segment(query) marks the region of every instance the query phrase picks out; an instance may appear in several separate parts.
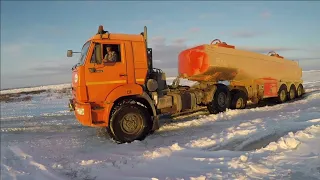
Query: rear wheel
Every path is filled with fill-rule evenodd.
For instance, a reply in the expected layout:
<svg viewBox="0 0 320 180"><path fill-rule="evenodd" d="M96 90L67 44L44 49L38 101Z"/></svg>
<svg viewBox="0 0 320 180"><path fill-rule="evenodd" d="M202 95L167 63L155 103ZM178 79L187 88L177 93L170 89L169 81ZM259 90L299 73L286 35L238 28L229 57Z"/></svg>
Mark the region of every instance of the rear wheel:
<svg viewBox="0 0 320 180"><path fill-rule="evenodd" d="M208 111L212 114L216 114L220 112L224 112L228 107L229 109L230 103L230 93L228 87L222 84L218 84L217 87L217 89L214 95L213 99L207 106Z"/></svg>
<svg viewBox="0 0 320 180"><path fill-rule="evenodd" d="M287 93L288 95L287 90L287 86L283 84L283 86L282 84L278 92L278 96L276 100L277 100L278 103L283 103L287 101Z"/></svg>
<svg viewBox="0 0 320 180"><path fill-rule="evenodd" d="M296 96L297 92L296 94L296 90L295 85L291 85L288 96L289 100L293 100Z"/></svg>
<svg viewBox="0 0 320 180"><path fill-rule="evenodd" d="M247 97L246 93L240 90L238 92L238 90L236 91L235 92L231 94L231 101L230 108L233 109L242 109L246 108L247 102Z"/></svg>
<svg viewBox="0 0 320 180"><path fill-rule="evenodd" d="M111 117L109 125L107 128L107 131L112 139L119 143L129 143L135 140L142 140L147 136L149 129L149 125L151 121L151 117L145 107L140 106L137 104L126 104L121 106L115 111Z"/></svg>
<svg viewBox="0 0 320 180"><path fill-rule="evenodd" d="M297 97L301 97L303 93L303 88L302 84L299 84L298 88L297 89Z"/></svg>

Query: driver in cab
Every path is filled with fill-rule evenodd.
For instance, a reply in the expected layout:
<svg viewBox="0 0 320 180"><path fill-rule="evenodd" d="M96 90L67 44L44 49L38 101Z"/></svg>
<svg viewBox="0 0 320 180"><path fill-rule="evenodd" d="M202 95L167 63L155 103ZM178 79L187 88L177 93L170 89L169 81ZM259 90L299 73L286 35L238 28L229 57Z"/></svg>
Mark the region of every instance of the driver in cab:
<svg viewBox="0 0 320 180"><path fill-rule="evenodd" d="M106 48L107 52L104 57L103 61L104 63L109 62L117 62L118 58L117 54L116 53L116 52L111 50L111 46L107 46Z"/></svg>

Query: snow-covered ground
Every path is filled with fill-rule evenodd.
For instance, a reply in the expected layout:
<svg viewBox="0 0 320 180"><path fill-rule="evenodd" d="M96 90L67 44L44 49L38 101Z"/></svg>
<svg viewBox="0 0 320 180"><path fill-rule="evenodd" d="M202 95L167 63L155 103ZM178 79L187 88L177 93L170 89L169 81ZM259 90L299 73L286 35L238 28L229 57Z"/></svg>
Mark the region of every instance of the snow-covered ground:
<svg viewBox="0 0 320 180"><path fill-rule="evenodd" d="M108 180L183 179L196 179L200 180L209 179L302 179L307 180L320 179L320 71L308 71L303 72L307 94L300 100L279 105L260 107L254 107L243 110L232 110L216 115L209 115L205 110L195 113L171 119L163 119L161 128L143 141L136 141L132 143L119 145L112 142L105 135L95 128L81 126L68 110L67 104L70 93L61 90L71 85L48 86L36 88L49 91L38 94L33 94L31 99L19 102L14 101L6 103L1 102L1 179L47 180L46 179ZM1 94L32 91L36 89L34 88L1 91Z"/></svg>

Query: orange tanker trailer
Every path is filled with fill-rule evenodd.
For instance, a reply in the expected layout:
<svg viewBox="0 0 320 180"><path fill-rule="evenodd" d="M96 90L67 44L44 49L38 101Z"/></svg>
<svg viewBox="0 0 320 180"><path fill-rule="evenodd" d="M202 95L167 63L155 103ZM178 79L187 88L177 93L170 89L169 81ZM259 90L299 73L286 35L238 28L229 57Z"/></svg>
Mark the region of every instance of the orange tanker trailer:
<svg viewBox="0 0 320 180"><path fill-rule="evenodd" d="M206 107L210 113L217 113L222 112L229 108L234 109L240 109L245 108L248 100L256 103L263 99L274 98L280 103L299 97L303 94L303 89L301 77L301 69L296 62L285 59L277 54L265 55L247 51L237 50L234 46L219 42L202 45L187 49L181 52L178 57L179 67L179 77L171 85L167 85L165 73L161 69L153 68L152 57L152 48L148 48L147 33L147 27L141 34L129 34L109 33L100 26L97 33L86 41L82 49L79 61L72 69L72 97L69 104L77 119L81 124L86 126L105 127L110 136L119 143L141 140L150 133L159 128L158 121L160 116L166 114L177 114L197 110ZM178 82L180 77L199 82L193 86L180 86ZM103 58L109 52L116 55L115 61L109 61ZM68 50L67 56L72 57L72 50ZM230 81L228 86L219 81Z"/></svg>
<svg viewBox="0 0 320 180"><path fill-rule="evenodd" d="M229 81L230 83L229 89L232 91L231 96L242 96L244 100L250 100L255 103L265 98L276 97L281 102L300 96L303 92L302 79L302 71L297 62L286 59L274 52L271 52L267 55L257 53L243 50L236 49L234 45L230 45L217 39L208 44L202 45L187 49L183 51L179 54L179 67L178 65L179 76L194 81L198 81L201 83L217 83L220 81ZM231 98L234 102L230 105L234 107L237 99ZM239 106L245 107L245 104Z"/></svg>
<svg viewBox="0 0 320 180"><path fill-rule="evenodd" d="M216 81L223 80L232 81L230 80L238 81L263 78L271 78L279 80L296 81L301 83L302 71L297 62L285 59L274 52L269 52L270 56L248 51L236 49L235 46L229 45L217 39L212 41L210 45L203 45L188 49L180 53L179 58L179 73L182 77L197 81ZM212 43L218 41L214 44Z"/></svg>

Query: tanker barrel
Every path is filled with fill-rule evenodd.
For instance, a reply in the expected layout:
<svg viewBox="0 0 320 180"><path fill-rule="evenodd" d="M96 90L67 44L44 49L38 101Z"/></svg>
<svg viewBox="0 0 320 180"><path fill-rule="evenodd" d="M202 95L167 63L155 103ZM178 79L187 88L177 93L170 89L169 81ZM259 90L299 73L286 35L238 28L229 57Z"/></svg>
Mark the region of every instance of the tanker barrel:
<svg viewBox="0 0 320 180"><path fill-rule="evenodd" d="M301 80L301 68L299 67L299 63L294 62L272 51L268 55L244 50L236 49L234 45L230 45L218 39L216 39L209 44L203 44L185 49L180 52L178 58L178 72L180 77L195 81L205 81L209 82L228 81L234 80L235 81L240 81L264 78L271 78L279 80L282 79L286 79Z"/></svg>

